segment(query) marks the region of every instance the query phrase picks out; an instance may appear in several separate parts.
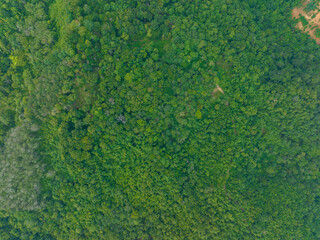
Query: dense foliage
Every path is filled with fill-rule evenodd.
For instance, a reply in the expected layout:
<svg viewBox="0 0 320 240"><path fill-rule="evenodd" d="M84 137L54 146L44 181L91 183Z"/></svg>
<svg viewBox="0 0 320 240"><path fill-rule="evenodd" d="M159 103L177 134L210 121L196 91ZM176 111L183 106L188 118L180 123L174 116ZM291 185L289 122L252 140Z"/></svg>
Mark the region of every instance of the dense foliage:
<svg viewBox="0 0 320 240"><path fill-rule="evenodd" d="M44 164L40 162L38 143L39 139L36 139L33 133L38 130L38 126L34 125L30 125L30 123L22 122L22 124L10 130L7 138L5 142L5 147L1 152L0 160L1 164L0 181L1 186L0 201L2 209L6 209L33 210L41 208L41 203L39 198L40 190L40 180L45 170Z"/></svg>
<svg viewBox="0 0 320 240"><path fill-rule="evenodd" d="M0 6L0 197L0 239L193 239L320 239L320 153L319 142L320 100L320 48L312 39L295 28L290 12L300 2L292 0L270 0L266 1L244 0L109 0L3 0Z"/></svg>

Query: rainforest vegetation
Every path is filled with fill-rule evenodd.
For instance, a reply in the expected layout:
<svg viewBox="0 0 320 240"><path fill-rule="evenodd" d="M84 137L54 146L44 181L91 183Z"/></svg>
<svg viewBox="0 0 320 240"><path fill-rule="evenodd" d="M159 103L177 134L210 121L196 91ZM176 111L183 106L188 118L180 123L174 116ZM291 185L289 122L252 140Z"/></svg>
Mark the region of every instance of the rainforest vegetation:
<svg viewBox="0 0 320 240"><path fill-rule="evenodd" d="M85 240L214 239L231 240L248 239L320 239L320 46L307 34L296 28L297 21L292 18L291 11L302 4L297 0L43 0L1 0L0 8L0 240ZM317 1L307 7L313 9Z"/></svg>

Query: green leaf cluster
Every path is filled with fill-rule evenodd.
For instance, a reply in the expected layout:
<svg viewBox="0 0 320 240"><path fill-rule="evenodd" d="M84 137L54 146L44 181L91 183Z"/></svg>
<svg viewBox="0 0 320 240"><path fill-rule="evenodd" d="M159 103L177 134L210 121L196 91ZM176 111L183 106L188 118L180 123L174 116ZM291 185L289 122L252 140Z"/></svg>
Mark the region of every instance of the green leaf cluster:
<svg viewBox="0 0 320 240"><path fill-rule="evenodd" d="M319 239L320 193L319 132L320 46L296 29L290 14L299 1L272 0L268 1L239 0L152 0L108 1L52 0L38 1L5 0L0 6L0 231L1 239L75 239Z"/></svg>

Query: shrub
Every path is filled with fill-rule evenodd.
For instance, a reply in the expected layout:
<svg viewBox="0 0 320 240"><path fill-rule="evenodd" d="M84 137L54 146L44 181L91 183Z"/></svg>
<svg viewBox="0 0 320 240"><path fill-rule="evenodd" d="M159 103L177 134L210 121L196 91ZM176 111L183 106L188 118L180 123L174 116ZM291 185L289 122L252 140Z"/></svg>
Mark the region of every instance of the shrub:
<svg viewBox="0 0 320 240"><path fill-rule="evenodd" d="M315 1L310 1L306 7L305 10L308 11L313 11L317 9L317 5Z"/></svg>
<svg viewBox="0 0 320 240"><path fill-rule="evenodd" d="M318 27L315 31L315 36L318 38L320 38L320 29Z"/></svg>

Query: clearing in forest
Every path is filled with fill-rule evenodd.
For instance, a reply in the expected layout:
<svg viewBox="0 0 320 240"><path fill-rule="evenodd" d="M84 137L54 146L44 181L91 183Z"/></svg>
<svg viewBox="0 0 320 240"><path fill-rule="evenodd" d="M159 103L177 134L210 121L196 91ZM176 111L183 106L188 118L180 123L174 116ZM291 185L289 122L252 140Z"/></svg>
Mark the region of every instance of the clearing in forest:
<svg viewBox="0 0 320 240"><path fill-rule="evenodd" d="M301 7L294 8L292 11L292 17L295 19L299 19L299 21L296 26L298 28L304 32L308 34L314 39L315 39L317 44L320 44L320 5L319 1L313 0L306 0Z"/></svg>

